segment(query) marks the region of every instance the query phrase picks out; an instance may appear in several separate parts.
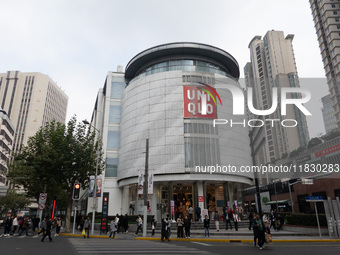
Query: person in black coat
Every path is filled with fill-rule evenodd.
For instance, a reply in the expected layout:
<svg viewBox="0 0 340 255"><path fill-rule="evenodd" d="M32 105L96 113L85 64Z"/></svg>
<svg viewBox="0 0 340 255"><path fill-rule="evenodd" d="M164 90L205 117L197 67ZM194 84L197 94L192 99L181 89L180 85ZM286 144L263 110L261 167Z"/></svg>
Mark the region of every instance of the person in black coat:
<svg viewBox="0 0 340 255"><path fill-rule="evenodd" d="M188 216L185 216L184 219L183 223L185 231L185 237L186 239L190 239L190 232L191 222L189 218L188 220Z"/></svg>
<svg viewBox="0 0 340 255"><path fill-rule="evenodd" d="M46 230L44 234L42 240L41 238L41 242L44 242L45 237L48 236L49 238L50 243L52 241L51 234L52 223L52 219L50 218L46 223Z"/></svg>
<svg viewBox="0 0 340 255"><path fill-rule="evenodd" d="M164 240L164 238L168 240L169 241L170 241L169 236L168 228L168 224L166 220L163 217L162 221L162 225L161 236L162 243Z"/></svg>
<svg viewBox="0 0 340 255"><path fill-rule="evenodd" d="M196 217L196 221L200 221L199 220L201 216L201 208L197 205L196 209L195 210Z"/></svg>
<svg viewBox="0 0 340 255"><path fill-rule="evenodd" d="M208 216L209 215L205 215L205 218L203 222L204 222L205 237L206 237L208 233L208 237L210 236L209 232L210 226L210 222Z"/></svg>

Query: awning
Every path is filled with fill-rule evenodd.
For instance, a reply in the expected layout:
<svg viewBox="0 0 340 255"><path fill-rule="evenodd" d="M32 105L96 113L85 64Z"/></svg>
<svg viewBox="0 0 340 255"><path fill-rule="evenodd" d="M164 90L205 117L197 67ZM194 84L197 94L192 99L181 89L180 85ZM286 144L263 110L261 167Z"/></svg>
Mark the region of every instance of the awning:
<svg viewBox="0 0 340 255"><path fill-rule="evenodd" d="M270 204L274 204L278 203L279 204L284 204L282 203L288 204L290 200L280 200L276 201L270 201L266 203L266 205Z"/></svg>

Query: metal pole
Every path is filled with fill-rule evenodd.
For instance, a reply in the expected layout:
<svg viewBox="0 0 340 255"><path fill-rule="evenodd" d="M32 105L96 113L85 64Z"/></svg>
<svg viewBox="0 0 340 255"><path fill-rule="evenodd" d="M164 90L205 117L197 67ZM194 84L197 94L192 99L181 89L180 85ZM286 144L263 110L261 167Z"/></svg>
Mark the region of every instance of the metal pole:
<svg viewBox="0 0 340 255"><path fill-rule="evenodd" d="M316 212L316 216L318 227L319 235L321 239L321 233L319 220L318 213L317 209L316 202L314 202L315 212Z"/></svg>
<svg viewBox="0 0 340 255"><path fill-rule="evenodd" d="M277 191L276 190L276 182L274 182L274 188L276 203L276 211L279 212L278 207Z"/></svg>
<svg viewBox="0 0 340 255"><path fill-rule="evenodd" d="M73 235L75 232L75 228L76 220L77 206L75 206L74 218L73 225Z"/></svg>
<svg viewBox="0 0 340 255"><path fill-rule="evenodd" d="M95 175L94 186L93 199L92 216L92 220L91 235L94 235L94 231L95 215L96 207L97 197L96 193L97 189L97 180L99 157L99 143L98 145L96 155L97 156L96 163L96 168ZM99 139L100 132L97 129L98 133L98 141Z"/></svg>
<svg viewBox="0 0 340 255"><path fill-rule="evenodd" d="M292 197L291 189L290 185L291 186L290 182L288 180L288 185L290 197L291 205L292 209L292 213L294 213L294 205Z"/></svg>
<svg viewBox="0 0 340 255"><path fill-rule="evenodd" d="M262 220L262 207L261 202L260 191L258 178L258 174L255 170L254 175L256 191L256 196L258 212L259 215L261 220ZM257 165L256 164L254 149L253 138L253 131L250 131L249 134L250 139L251 153L253 166Z"/></svg>
<svg viewBox="0 0 340 255"><path fill-rule="evenodd" d="M149 139L146 139L146 147L145 166L145 170L143 188L144 203L143 226L143 237L146 237L147 227L147 207L148 189L148 163L149 143Z"/></svg>

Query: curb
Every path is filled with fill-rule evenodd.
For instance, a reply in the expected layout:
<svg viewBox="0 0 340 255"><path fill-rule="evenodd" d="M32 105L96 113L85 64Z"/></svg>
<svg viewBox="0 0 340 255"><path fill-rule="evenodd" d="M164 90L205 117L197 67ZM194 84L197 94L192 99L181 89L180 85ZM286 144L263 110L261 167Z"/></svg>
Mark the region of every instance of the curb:
<svg viewBox="0 0 340 255"><path fill-rule="evenodd" d="M255 241L252 239L211 239L193 238L189 240L187 239L172 238L171 241L184 241L191 242L189 241L202 242L220 242L239 243L252 243ZM286 240L273 240L273 243L278 243L297 242L340 242L340 239L288 239ZM161 241L160 238L148 237L138 237L134 239L137 240L144 240Z"/></svg>

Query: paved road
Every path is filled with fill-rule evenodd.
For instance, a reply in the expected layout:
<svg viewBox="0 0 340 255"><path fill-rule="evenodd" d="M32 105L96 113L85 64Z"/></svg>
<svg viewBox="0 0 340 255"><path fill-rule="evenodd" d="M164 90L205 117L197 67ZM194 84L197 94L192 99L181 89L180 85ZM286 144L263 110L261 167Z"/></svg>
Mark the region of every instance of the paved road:
<svg viewBox="0 0 340 255"><path fill-rule="evenodd" d="M261 251L250 243L234 243L212 242L190 242L178 241L166 242L137 240L92 238L86 239L78 237L71 237L61 236L53 238L53 242L46 241L42 243L37 235L25 236L14 236L0 238L0 255L34 255L39 254L60 255L113 254L159 254L163 255L172 254L178 255L183 254L187 255L194 254L264 254L286 255L323 254L340 254L340 242L332 243L276 243L272 245L266 245L265 250Z"/></svg>

